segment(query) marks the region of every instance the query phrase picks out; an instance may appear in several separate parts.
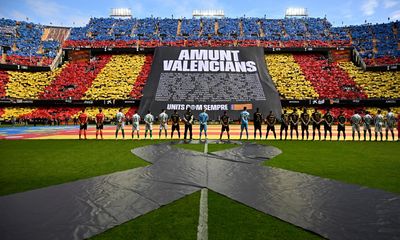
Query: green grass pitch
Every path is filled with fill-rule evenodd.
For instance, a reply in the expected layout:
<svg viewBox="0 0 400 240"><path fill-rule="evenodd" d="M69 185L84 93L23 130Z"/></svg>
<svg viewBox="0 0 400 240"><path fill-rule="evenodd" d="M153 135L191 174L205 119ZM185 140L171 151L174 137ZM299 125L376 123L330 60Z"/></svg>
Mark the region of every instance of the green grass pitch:
<svg viewBox="0 0 400 240"><path fill-rule="evenodd" d="M101 141L53 140L26 140L24 141L0 141L0 195L5 195L53 185L148 165L148 163L131 154L130 149L154 143L157 141ZM400 151L399 144L394 142L345 142L257 141L257 143L272 145L281 149L283 153L275 158L264 163L268 166L296 171L341 181L385 190L400 194ZM210 191L208 200L209 204L209 239L316 239L320 237L270 216L257 211L218 194ZM114 228L94 237L93 239L195 239L198 221L199 201L200 194L197 192L164 207ZM218 145L210 144L208 148L209 152L217 151L237 146L229 144L222 144ZM203 152L204 145L185 144L179 147Z"/></svg>

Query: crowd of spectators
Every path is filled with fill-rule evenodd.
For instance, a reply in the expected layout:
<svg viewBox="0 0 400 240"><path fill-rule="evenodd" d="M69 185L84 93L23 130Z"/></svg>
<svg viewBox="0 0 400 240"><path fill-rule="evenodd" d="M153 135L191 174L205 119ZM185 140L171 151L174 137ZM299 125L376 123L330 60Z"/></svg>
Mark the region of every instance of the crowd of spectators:
<svg viewBox="0 0 400 240"><path fill-rule="evenodd" d="M0 71L0 99L5 98L6 96L6 86L8 82L9 78L8 73L5 71Z"/></svg>
<svg viewBox="0 0 400 240"><path fill-rule="evenodd" d="M5 95L6 98L17 99L38 99L40 95L49 84L53 82L62 70L63 69L59 68L54 71L40 72L28 72L8 71L8 83L4 86L6 94Z"/></svg>
<svg viewBox="0 0 400 240"><path fill-rule="evenodd" d="M145 47L151 47L168 45L181 46L231 46L235 44L242 46L253 46L293 47L322 46L326 47L333 46L347 46L350 44L349 39L343 38L330 33L331 24L325 19L315 18L293 19L273 19L251 18L193 19L163 19L159 18L129 19L124 20L111 18L92 18L87 26L72 29L71 35L64 45L66 47L129 47L136 44ZM118 26L122 25L121 20L126 22L124 29L122 31Z"/></svg>
<svg viewBox="0 0 400 240"><path fill-rule="evenodd" d="M325 56L321 54L294 54L294 58L296 62L301 68L302 72L307 80L309 80L321 99L365 99L366 96L351 78L348 73L338 66L336 62L332 62Z"/></svg>
<svg viewBox="0 0 400 240"><path fill-rule="evenodd" d="M60 42L55 40L42 40L42 37L45 27L41 25L29 22L0 18L0 42L1 54L6 54L6 56L2 63L9 64L29 65L40 66L46 66L50 65L57 54L57 52L60 47Z"/></svg>
<svg viewBox="0 0 400 240"><path fill-rule="evenodd" d="M357 26L351 26L343 28L351 34L352 42L357 49L367 65L374 65L372 66L382 65L399 64L400 62L399 34L400 26L400 22L397 21L384 24L373 24L375 25L368 24Z"/></svg>
<svg viewBox="0 0 400 240"><path fill-rule="evenodd" d="M104 67L109 61L112 55L100 55L93 58L89 61L72 61L65 64L60 74L58 74L56 78L42 90L38 98L43 99L47 99L54 100L58 99L67 100L67 99L78 100L82 98L87 90L91 87L93 81Z"/></svg>
<svg viewBox="0 0 400 240"><path fill-rule="evenodd" d="M318 93L315 90L312 86L311 82L306 79L299 65L295 61L292 54L267 54L265 58L268 70L282 99L315 99L319 97Z"/></svg>
<svg viewBox="0 0 400 240"><path fill-rule="evenodd" d="M399 98L400 88L400 71L381 71L373 72L369 71L367 72L360 69L356 67L353 63L349 62L343 62L338 65L347 72L352 79L362 90L369 98L376 99L382 99Z"/></svg>
<svg viewBox="0 0 400 240"><path fill-rule="evenodd" d="M320 47L355 46L368 65L384 65L400 63L399 36L399 21L382 24L339 27L334 27L324 18L296 18L274 19L244 17L240 18L205 19L191 19L153 18L139 19L133 18L128 19L110 18L91 18L87 26L71 28L71 33L68 40L64 42L64 47L152 47L168 45L179 46L237 46L290 47ZM0 19L0 41L1 51L6 54L5 63L25 65L46 66L51 64L60 46L60 41L52 39L46 40L41 39L46 27L38 24L7 19Z"/></svg>
<svg viewBox="0 0 400 240"><path fill-rule="evenodd" d="M132 89L144 63L145 59L145 55L137 54L125 54L123 55L113 55L112 57L105 67L104 67L93 81L90 88L86 92L83 99L93 100L120 99L129 99Z"/></svg>
<svg viewBox="0 0 400 240"><path fill-rule="evenodd" d="M80 113L83 108L75 107L53 107L47 108L41 107L37 108L25 107L20 107L16 108L12 107L8 107L4 108L0 108L0 121L4 122L13 123L20 123L24 125L29 124L34 125L38 124L51 125L57 125L78 124L78 117ZM120 108L114 107L102 107L102 111L105 116L105 123L110 123L115 122L115 118L116 114ZM95 116L98 112L98 107L85 107L85 111L88 116L90 123L94 123ZM132 107L127 107L123 108L123 112L126 116L126 120L127 122L131 121L131 117L137 109L137 105Z"/></svg>

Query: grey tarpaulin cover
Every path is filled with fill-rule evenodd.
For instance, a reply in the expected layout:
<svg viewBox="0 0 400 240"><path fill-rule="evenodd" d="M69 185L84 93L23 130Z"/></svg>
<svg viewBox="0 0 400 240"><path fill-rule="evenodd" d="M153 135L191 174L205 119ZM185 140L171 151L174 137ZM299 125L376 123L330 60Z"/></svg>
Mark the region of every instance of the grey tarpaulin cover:
<svg viewBox="0 0 400 240"><path fill-rule="evenodd" d="M133 149L133 153L154 164L145 167L27 192L0 197L0 239L83 239L94 235L181 198L205 187L261 211L331 239L400 239L400 196L382 191L279 169L260 166L261 162L280 153L280 150L273 147L247 143L233 149L207 154L174 148L170 142Z"/></svg>

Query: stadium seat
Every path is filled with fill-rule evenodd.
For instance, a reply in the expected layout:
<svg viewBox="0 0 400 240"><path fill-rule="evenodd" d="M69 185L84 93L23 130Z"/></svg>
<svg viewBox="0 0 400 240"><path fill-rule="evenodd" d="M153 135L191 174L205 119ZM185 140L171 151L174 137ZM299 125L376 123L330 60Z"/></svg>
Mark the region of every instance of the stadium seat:
<svg viewBox="0 0 400 240"><path fill-rule="evenodd" d="M299 65L294 61L293 55L289 54L269 54L265 57L269 73L271 76L282 99L310 99L317 98L319 96L310 83L304 76Z"/></svg>
<svg viewBox="0 0 400 240"><path fill-rule="evenodd" d="M35 108L25 107L7 107L3 109L4 113L1 116L4 120L9 121L13 118L20 118L25 115L30 113L35 110Z"/></svg>
<svg viewBox="0 0 400 240"><path fill-rule="evenodd" d="M6 64L15 64L33 66L46 66L50 65L55 57L60 46L60 42L56 40L46 40L42 41L42 36L44 32L44 28L42 25L21 21L1 18L0 21L0 45L9 49L6 52Z"/></svg>
<svg viewBox="0 0 400 240"><path fill-rule="evenodd" d="M82 99L94 100L117 99L128 99L133 86L140 72L145 60L145 56L136 54L136 55L129 54L131 55L116 55L112 56L109 62L105 66L99 73L92 83L91 87L86 91L85 95Z"/></svg>
<svg viewBox="0 0 400 240"><path fill-rule="evenodd" d="M92 81L96 78L98 74L108 62L112 55L100 55L90 61L75 61L67 63L61 72L54 81L43 90L39 97L41 99L71 99L78 100L82 98L87 90L92 84Z"/></svg>
<svg viewBox="0 0 400 240"><path fill-rule="evenodd" d="M368 98L381 98L385 99L395 98L399 98L400 86L400 72L396 71L372 72L366 72L356 67L353 63L349 62L342 62L339 66L347 72L351 77L361 88L368 96Z"/></svg>
<svg viewBox="0 0 400 240"><path fill-rule="evenodd" d="M0 71L0 99L6 97L6 86L9 80L9 77L7 72L5 71Z"/></svg>
<svg viewBox="0 0 400 240"><path fill-rule="evenodd" d="M330 62L326 57L321 54L295 54L294 57L295 61L299 64L306 79L312 83L312 85L317 92L320 98L327 99L332 99L336 98L343 99L364 99L367 97L349 76L347 72L338 67L336 62Z"/></svg>
<svg viewBox="0 0 400 240"><path fill-rule="evenodd" d="M16 99L38 99L40 94L44 91L45 88L49 86L51 82L55 79L62 69L60 68L54 71L44 72L30 72L8 71L9 79L7 84L5 88L6 90L6 97Z"/></svg>
<svg viewBox="0 0 400 240"><path fill-rule="evenodd" d="M142 96L142 90L144 87L146 83L151 70L151 66L153 59L153 55L149 55L151 54L147 55L146 56L146 57L140 72L135 81L131 91L130 94L131 98L136 99L140 99Z"/></svg>

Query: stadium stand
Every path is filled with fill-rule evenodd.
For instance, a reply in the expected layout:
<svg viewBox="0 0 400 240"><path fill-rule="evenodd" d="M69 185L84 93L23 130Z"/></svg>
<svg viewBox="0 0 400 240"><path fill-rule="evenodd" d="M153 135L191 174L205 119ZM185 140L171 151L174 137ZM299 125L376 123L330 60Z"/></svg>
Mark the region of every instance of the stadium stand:
<svg viewBox="0 0 400 240"><path fill-rule="evenodd" d="M87 90L92 84L92 81L96 78L98 74L109 61L112 55L100 55L88 61L73 61L66 64L63 70L52 83L45 88L42 92L39 97L41 99L75 99L73 100L81 99Z"/></svg>
<svg viewBox="0 0 400 240"><path fill-rule="evenodd" d="M292 54L269 54L265 57L269 73L271 76L282 99L309 99L318 98L318 94L312 86L311 82L307 80L301 70L300 66L296 62Z"/></svg>
<svg viewBox="0 0 400 240"><path fill-rule="evenodd" d="M289 47L332 47L355 46L364 59L366 64L372 66L394 64L400 63L399 36L399 22L392 22L383 24L340 27L333 28L326 19L318 18L289 18L281 19L247 18L199 19L173 19L147 18L141 19L91 18L88 24L83 27L72 28L68 39L64 42L65 38L70 33L68 28L48 27L26 22L7 19L0 19L0 45L6 48L6 54L5 63L10 64L32 65L45 66L51 64L60 47L93 47L97 48L110 47L153 47L161 45L196 46L228 46L233 45L233 41L242 46Z"/></svg>
<svg viewBox="0 0 400 240"><path fill-rule="evenodd" d="M0 21L0 46L7 50L5 51L6 57L3 63L10 64L31 65L35 66L50 65L57 53L57 51L61 45L59 41L55 39L49 39L42 35L48 31L44 31L45 27L37 24L22 21L18 21L2 18Z"/></svg>
<svg viewBox="0 0 400 240"><path fill-rule="evenodd" d="M153 59L153 55L149 55L146 55L144 62L134 84L132 89L130 93L130 97L134 99L140 99L142 96L142 90L144 87L146 83L151 70L151 66Z"/></svg>
<svg viewBox="0 0 400 240"><path fill-rule="evenodd" d="M324 18L292 18L280 19L248 18L196 19L146 18L142 19L92 18L85 27L63 28L46 26L25 22L6 19L0 19L0 48L3 52L2 63L38 66L50 65L61 48L135 48L162 46L258 46L275 48L338 47L354 46L369 66L375 66L400 63L399 22L394 22L383 24L340 27L334 27ZM150 71L152 62L152 55L124 54L118 55L96 54L89 61L90 51L83 49L88 55L82 55L82 59L70 59L62 67L50 72L40 72L34 73L15 71L0 71L0 98L21 99L66 100L140 99ZM331 58L330 54L267 54L265 58L269 71L282 99L390 99L399 98L399 72L365 72L349 61L350 55L345 53L342 60ZM28 119L72 119L82 108L41 108L3 108L0 112L0 116L9 120L13 117ZM332 112L336 117L343 108L332 108ZM110 119L118 109L107 109ZM351 116L355 108L346 108L346 115ZM131 115L137 107L123 110ZM97 107L88 109L91 114L97 112ZM366 108L356 108L362 110Z"/></svg>
<svg viewBox="0 0 400 240"><path fill-rule="evenodd" d="M133 55L116 55L112 56L110 60L100 72L97 76L93 81L91 87L86 91L85 95L82 99L94 100L119 99L128 99L133 86L140 72L142 66L145 60L145 56L137 54Z"/></svg>
<svg viewBox="0 0 400 240"><path fill-rule="evenodd" d="M396 71L394 72L390 71L380 72L366 72L356 67L353 63L349 62L343 62L338 65L347 72L357 84L368 96L368 98L378 98L382 99L399 98L400 88L400 72Z"/></svg>
<svg viewBox="0 0 400 240"><path fill-rule="evenodd" d="M0 71L0 99L5 98L6 96L6 90L5 88L9 80L9 78L8 73L4 71Z"/></svg>
<svg viewBox="0 0 400 240"><path fill-rule="evenodd" d="M320 98L327 99L332 99L336 98L341 99L365 99L366 95L356 86L355 82L351 79L347 73L337 66L337 63L333 62L331 63L326 57L321 54L295 54L294 57L295 61L299 64L306 79L310 81L317 92Z"/></svg>
<svg viewBox="0 0 400 240"><path fill-rule="evenodd" d="M400 51L398 43L399 41L399 36L398 32L399 26L399 22L390 22L392 23L369 25L370 24L365 25L345 27L345 28L351 35L353 44L360 53L367 65L381 65L396 64L400 63Z"/></svg>
<svg viewBox="0 0 400 240"><path fill-rule="evenodd" d="M28 72L8 71L9 79L7 85L5 85L6 93L6 98L17 99L38 99L40 95L44 90L57 76L61 72L61 68L54 71L42 72L33 72L35 73Z"/></svg>
<svg viewBox="0 0 400 240"><path fill-rule="evenodd" d="M116 113L118 112L119 108L114 107L111 107L107 108L102 108L103 110L102 112L104 113L106 122L112 121L115 117ZM87 107L85 110L85 111L88 116L90 120L90 121L94 121L95 117L98 112L98 108L96 107ZM123 111L122 111L124 114L128 112L129 108L123 108ZM72 116L74 117L79 115L79 112Z"/></svg>
<svg viewBox="0 0 400 240"><path fill-rule="evenodd" d="M14 118L20 118L25 115L35 110L35 108L25 107L8 107L3 109L3 113L0 117L5 120L7 121L11 121Z"/></svg>

